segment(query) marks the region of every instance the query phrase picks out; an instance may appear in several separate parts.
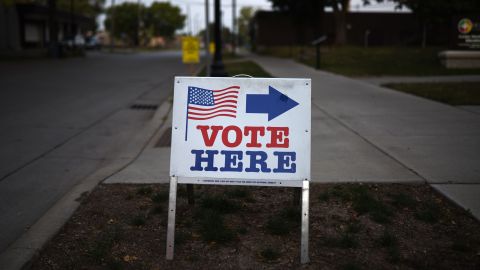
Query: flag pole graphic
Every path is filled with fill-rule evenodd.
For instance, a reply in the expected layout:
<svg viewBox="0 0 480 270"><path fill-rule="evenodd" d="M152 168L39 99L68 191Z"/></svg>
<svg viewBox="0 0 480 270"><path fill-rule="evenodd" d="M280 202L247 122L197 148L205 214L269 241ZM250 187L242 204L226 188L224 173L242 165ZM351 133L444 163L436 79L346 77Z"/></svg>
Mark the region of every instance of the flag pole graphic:
<svg viewBox="0 0 480 270"><path fill-rule="evenodd" d="M188 101L187 103L186 118L186 122L185 137L185 141L187 141L188 127L188 109L189 111L188 105Z"/></svg>

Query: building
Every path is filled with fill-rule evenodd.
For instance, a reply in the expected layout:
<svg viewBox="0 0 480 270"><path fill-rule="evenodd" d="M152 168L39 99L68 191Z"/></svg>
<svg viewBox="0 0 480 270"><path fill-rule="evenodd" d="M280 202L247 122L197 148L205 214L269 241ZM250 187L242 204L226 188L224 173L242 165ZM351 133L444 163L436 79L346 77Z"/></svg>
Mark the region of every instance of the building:
<svg viewBox="0 0 480 270"><path fill-rule="evenodd" d="M0 52L12 52L25 50L35 48L46 48L49 42L49 31L48 27L49 15L49 11L48 7L34 4L16 4L7 6L0 1ZM77 33L84 33L88 30L94 29L95 25L95 20L91 18L57 9L55 20L58 31L58 41L65 41L74 37Z"/></svg>
<svg viewBox="0 0 480 270"><path fill-rule="evenodd" d="M423 38L426 38L428 45L448 45L449 33L449 25L423 25L414 14L410 13L386 12L349 12L346 18L347 44L351 45L366 46L391 46L418 45L422 43ZM285 13L273 11L259 11L255 15L251 22L251 34L253 45L260 50L265 47L272 46L291 46L305 44L309 44L318 37L319 33L328 37L329 42L335 41L335 25L334 14L331 12L326 12L317 18L318 21L314 23L319 29L315 29L312 25L311 20L302 27L298 27L295 23L294 19Z"/></svg>

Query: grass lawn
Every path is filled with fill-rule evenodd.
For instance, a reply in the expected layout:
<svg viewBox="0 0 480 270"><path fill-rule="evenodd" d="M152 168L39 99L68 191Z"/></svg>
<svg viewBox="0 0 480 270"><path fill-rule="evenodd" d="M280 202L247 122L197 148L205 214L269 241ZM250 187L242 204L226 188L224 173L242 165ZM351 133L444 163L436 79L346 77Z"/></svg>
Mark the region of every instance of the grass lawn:
<svg viewBox="0 0 480 270"><path fill-rule="evenodd" d="M442 66L438 58L438 53L444 49L436 47L421 48L415 47L374 47L368 48L349 46L343 47L331 47L322 49L321 62L321 69L332 72L350 76L383 76L387 75L408 76L451 75L466 74L480 74L480 69L447 69ZM265 54L281 57L290 57L298 59L298 61L314 67L315 65L315 55L314 48L310 47L302 49L298 47L280 47L278 48L270 48L265 51Z"/></svg>
<svg viewBox="0 0 480 270"><path fill-rule="evenodd" d="M259 78L264 77L270 78L272 76L257 64L255 62L246 60L244 61L234 61L230 62L226 61L224 62L225 68L229 76L232 76L240 74L244 74ZM205 76L206 72L206 71L205 67L199 74L199 76Z"/></svg>
<svg viewBox="0 0 480 270"><path fill-rule="evenodd" d="M480 82L457 82L455 83L409 83L389 84L385 85L386 87L434 100L452 105L480 105Z"/></svg>
<svg viewBox="0 0 480 270"><path fill-rule="evenodd" d="M259 65L252 61L242 61L240 62L232 62L230 63L226 62L225 65L226 70L229 75L232 76L239 74L245 74L249 75L253 77L273 77L261 67Z"/></svg>

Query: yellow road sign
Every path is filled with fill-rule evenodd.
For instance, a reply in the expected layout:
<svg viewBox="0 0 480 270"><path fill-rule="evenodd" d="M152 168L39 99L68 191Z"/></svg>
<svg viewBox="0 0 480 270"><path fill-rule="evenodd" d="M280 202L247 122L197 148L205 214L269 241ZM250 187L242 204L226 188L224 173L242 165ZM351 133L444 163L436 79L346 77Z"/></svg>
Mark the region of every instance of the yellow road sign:
<svg viewBox="0 0 480 270"><path fill-rule="evenodd" d="M199 63L199 42L197 38L189 36L185 37L183 37L182 42L182 59L183 63L191 64L194 63Z"/></svg>
<svg viewBox="0 0 480 270"><path fill-rule="evenodd" d="M209 50L210 54L214 54L215 52L215 44L214 42L210 42L209 46Z"/></svg>

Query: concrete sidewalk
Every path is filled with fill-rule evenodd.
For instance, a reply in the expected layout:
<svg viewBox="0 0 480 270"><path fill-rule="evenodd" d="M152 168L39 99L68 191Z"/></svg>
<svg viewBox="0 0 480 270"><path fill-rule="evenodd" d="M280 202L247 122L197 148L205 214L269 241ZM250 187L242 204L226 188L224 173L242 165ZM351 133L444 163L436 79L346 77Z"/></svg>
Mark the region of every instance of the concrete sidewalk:
<svg viewBox="0 0 480 270"><path fill-rule="evenodd" d="M477 167L480 162L480 116L457 108L373 85L362 81L315 70L290 60L253 56L249 56L275 77L312 77L312 181L321 183L356 182L394 182L398 183L419 182L428 182L435 188L465 208L470 209L476 217L480 217L480 207L478 197L480 193L480 171ZM170 147L160 148L155 146L157 138L140 156L133 164L106 180L106 183L168 183L169 153ZM164 131L160 131L155 137L160 138Z"/></svg>
<svg viewBox="0 0 480 270"><path fill-rule="evenodd" d="M444 104L373 85L369 83L313 69L290 60L256 56L250 57L275 77L303 77L312 78L312 125L317 129L312 139L312 164L314 181L329 181L348 180L389 182L418 181L424 180L466 209L470 209L476 217L480 218L480 150L480 115ZM325 177L325 172L330 172L329 179ZM348 171L353 173L345 178Z"/></svg>
<svg viewBox="0 0 480 270"><path fill-rule="evenodd" d="M392 76L370 77L360 77L357 79L376 85L382 85L392 83L438 83L461 82L480 82L480 75L446 75L444 76L421 76L417 77L413 76Z"/></svg>

